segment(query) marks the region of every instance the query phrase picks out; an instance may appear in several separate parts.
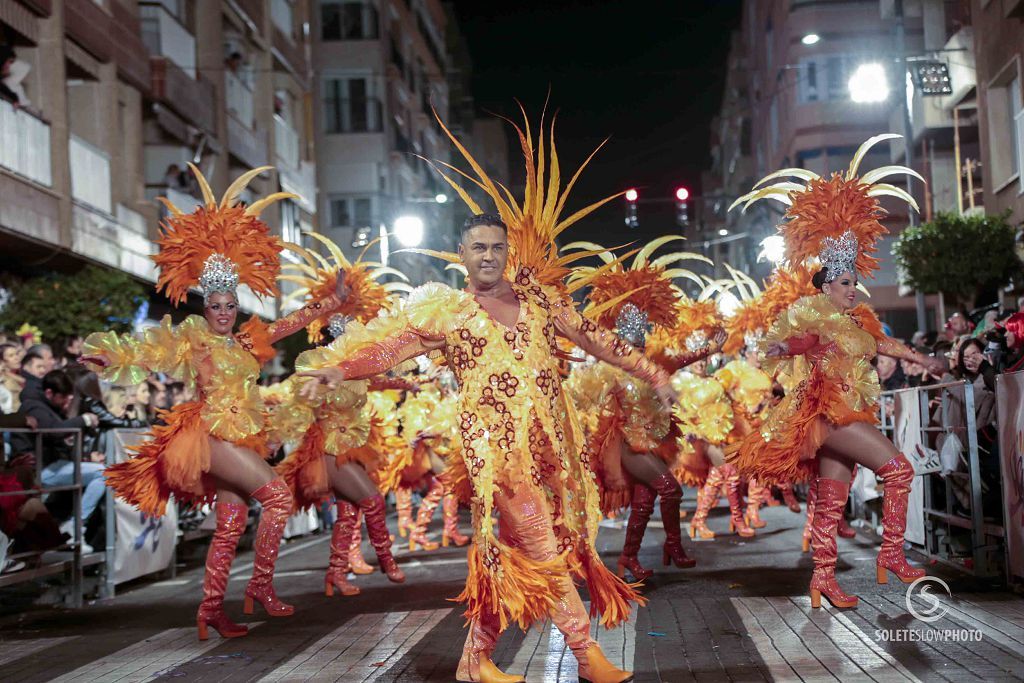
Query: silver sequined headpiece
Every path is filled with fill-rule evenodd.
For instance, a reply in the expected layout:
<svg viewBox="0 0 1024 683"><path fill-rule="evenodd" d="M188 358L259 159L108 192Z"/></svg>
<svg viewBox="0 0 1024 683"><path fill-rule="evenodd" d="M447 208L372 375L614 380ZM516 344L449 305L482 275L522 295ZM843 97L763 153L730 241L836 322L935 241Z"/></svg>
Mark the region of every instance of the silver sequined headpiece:
<svg viewBox="0 0 1024 683"><path fill-rule="evenodd" d="M352 318L339 314L335 314L330 317L327 328L329 334L335 339L341 336L345 333L348 323L351 322Z"/></svg>
<svg viewBox="0 0 1024 683"><path fill-rule="evenodd" d="M707 347L709 340L707 333L702 330L696 330L688 336L685 342L686 347L691 353L700 351Z"/></svg>
<svg viewBox="0 0 1024 683"><path fill-rule="evenodd" d="M647 313L642 311L635 305L627 302L622 308L616 320L616 329L619 337L636 348L644 348L646 335L650 330Z"/></svg>
<svg viewBox="0 0 1024 683"><path fill-rule="evenodd" d="M213 253L205 260L199 279L199 285L204 297L204 303L214 293L226 293L235 295L239 282L238 266L222 254Z"/></svg>
<svg viewBox="0 0 1024 683"><path fill-rule="evenodd" d="M825 282L832 282L844 272L855 272L856 259L859 252L859 245L856 235L848 230L837 238L827 237L823 239L819 259L826 272Z"/></svg>
<svg viewBox="0 0 1024 683"><path fill-rule="evenodd" d="M749 332L744 335L744 343L747 348L750 349L756 348L764 338L764 332L760 330L753 332Z"/></svg>

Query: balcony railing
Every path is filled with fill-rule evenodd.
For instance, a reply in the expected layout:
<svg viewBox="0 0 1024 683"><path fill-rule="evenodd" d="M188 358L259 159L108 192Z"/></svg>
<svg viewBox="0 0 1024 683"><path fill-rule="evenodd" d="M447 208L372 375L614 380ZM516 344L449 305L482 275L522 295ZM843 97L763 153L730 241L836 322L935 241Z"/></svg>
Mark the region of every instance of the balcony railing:
<svg viewBox="0 0 1024 683"><path fill-rule="evenodd" d="M72 198L108 214L112 214L110 163L108 155L76 136L71 136L69 142Z"/></svg>
<svg viewBox="0 0 1024 683"><path fill-rule="evenodd" d="M50 135L50 125L22 109L16 109L6 101L0 101L0 166L42 185L52 186Z"/></svg>
<svg viewBox="0 0 1024 683"><path fill-rule="evenodd" d="M248 128L253 129L255 120L254 113L254 96L250 87L238 76L228 70L225 74L227 111Z"/></svg>
<svg viewBox="0 0 1024 683"><path fill-rule="evenodd" d="M293 40L295 27L294 20L294 10L292 4L289 0L271 0L271 22L287 37Z"/></svg>
<svg viewBox="0 0 1024 683"><path fill-rule="evenodd" d="M196 39L163 4L140 3L140 19L143 42L151 54L166 57L188 75L192 79L196 79Z"/></svg>
<svg viewBox="0 0 1024 683"><path fill-rule="evenodd" d="M274 115L274 129L276 156L281 163L289 168L296 169L299 165L299 135L282 117Z"/></svg>

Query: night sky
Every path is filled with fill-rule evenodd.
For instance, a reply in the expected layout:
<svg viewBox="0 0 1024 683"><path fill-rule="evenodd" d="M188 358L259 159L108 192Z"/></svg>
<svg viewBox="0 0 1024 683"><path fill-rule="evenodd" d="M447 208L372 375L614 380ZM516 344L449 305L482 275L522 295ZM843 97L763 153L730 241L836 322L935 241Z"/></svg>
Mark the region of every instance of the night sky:
<svg viewBox="0 0 1024 683"><path fill-rule="evenodd" d="M641 197L670 196L679 184L698 190L701 170L709 166L709 125L720 104L730 32L739 27L740 0L701 2L690 0L643 1L517 0L510 2L455 0L456 12L473 60L473 93L479 113L496 112L519 118L513 98L521 100L535 121L551 88L551 109L559 109L556 137L562 168L573 170L604 137L612 138L587 169L575 191L570 211L591 200L634 186L641 189ZM670 206L663 218L641 208L642 226L637 238L675 232ZM587 221L587 232L607 227L622 231L622 202L614 202ZM521 166L521 155L512 157L514 172Z"/></svg>

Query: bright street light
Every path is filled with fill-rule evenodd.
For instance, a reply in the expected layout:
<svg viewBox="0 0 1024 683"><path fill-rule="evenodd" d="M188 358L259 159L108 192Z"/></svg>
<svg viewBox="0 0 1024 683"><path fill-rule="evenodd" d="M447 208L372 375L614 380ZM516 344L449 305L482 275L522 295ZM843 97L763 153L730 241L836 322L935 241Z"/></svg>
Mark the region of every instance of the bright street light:
<svg viewBox="0 0 1024 683"><path fill-rule="evenodd" d="M771 235L760 242L761 250L758 255L758 260L766 260L775 265L779 264L783 261L785 254L785 243L782 235Z"/></svg>
<svg viewBox="0 0 1024 683"><path fill-rule="evenodd" d="M729 233L728 229L724 228L720 228L722 229L719 229L718 234L721 236L727 236Z"/></svg>
<svg viewBox="0 0 1024 683"><path fill-rule="evenodd" d="M637 202L639 195L636 189L630 188L625 193L625 199L629 202Z"/></svg>
<svg viewBox="0 0 1024 683"><path fill-rule="evenodd" d="M717 299L717 305L720 312L726 317L730 317L735 314L741 303L737 296L730 292L725 292Z"/></svg>
<svg viewBox="0 0 1024 683"><path fill-rule="evenodd" d="M419 216L411 215L406 215L396 218L393 227L393 231L396 238L404 247L416 247L420 245L423 239L424 233L424 225L423 221Z"/></svg>
<svg viewBox="0 0 1024 683"><path fill-rule="evenodd" d="M817 44L821 39L819 35L815 33L809 33L805 35L801 38L801 43L808 46Z"/></svg>
<svg viewBox="0 0 1024 683"><path fill-rule="evenodd" d="M849 79L848 86L851 100L856 103L878 103L888 99L890 92L886 71L883 65L876 62L860 64Z"/></svg>
<svg viewBox="0 0 1024 683"><path fill-rule="evenodd" d="M435 197L435 202L439 204L445 204L448 200L448 196L443 193L438 193Z"/></svg>

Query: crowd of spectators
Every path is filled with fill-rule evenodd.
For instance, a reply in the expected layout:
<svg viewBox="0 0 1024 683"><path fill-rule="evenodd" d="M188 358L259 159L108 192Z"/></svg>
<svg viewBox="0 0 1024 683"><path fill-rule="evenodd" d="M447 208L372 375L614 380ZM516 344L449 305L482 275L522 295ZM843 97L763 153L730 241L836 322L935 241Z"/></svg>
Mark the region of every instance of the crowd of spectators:
<svg viewBox="0 0 1024 683"><path fill-rule="evenodd" d="M89 541L102 535L102 516L97 514L104 498L103 470L112 446L111 431L119 429L141 429L160 422L161 412L192 398L184 385L155 374L137 386L119 386L106 383L78 361L83 340L79 334L56 340L53 345L41 343L33 337L13 338L0 334L0 430L81 430L82 524L83 552L91 552ZM4 431L3 459L0 465L0 493L34 489L37 481L47 488L73 485L76 436L73 432L44 433L40 438L41 453L36 454L37 435L23 431ZM48 495L17 495L0 497L0 531L13 541L12 552L41 551L63 546L75 533L70 494L55 493Z"/></svg>

